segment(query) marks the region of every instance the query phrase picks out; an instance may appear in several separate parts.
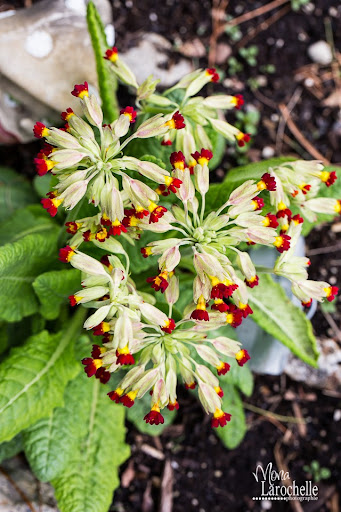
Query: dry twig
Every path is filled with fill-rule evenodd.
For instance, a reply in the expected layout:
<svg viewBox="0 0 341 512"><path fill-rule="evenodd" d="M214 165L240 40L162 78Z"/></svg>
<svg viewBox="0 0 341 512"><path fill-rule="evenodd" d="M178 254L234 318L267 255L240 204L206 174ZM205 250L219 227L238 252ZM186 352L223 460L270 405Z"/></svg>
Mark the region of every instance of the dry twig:
<svg viewBox="0 0 341 512"><path fill-rule="evenodd" d="M28 498L24 492L18 487L16 483L3 467L0 467L0 471L10 483L31 511L32 512L37 512Z"/></svg>
<svg viewBox="0 0 341 512"><path fill-rule="evenodd" d="M247 12L227 22L224 26L220 28L220 34L223 33L226 28L233 27L262 15L290 1L291 0L273 0L273 1L256 9Z"/></svg>
<svg viewBox="0 0 341 512"><path fill-rule="evenodd" d="M330 165L330 163L304 136L292 119L287 107L283 104L279 104L279 109L285 119L287 125L289 129L294 136L301 145L305 148L308 153L316 159L320 160L326 165Z"/></svg>

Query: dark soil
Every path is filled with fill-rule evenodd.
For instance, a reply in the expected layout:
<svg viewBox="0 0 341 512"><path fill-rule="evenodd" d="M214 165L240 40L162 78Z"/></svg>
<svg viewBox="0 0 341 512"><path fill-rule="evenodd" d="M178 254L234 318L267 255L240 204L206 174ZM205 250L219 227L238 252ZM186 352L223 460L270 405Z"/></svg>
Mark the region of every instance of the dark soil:
<svg viewBox="0 0 341 512"><path fill-rule="evenodd" d="M260 495L260 486L252 475L259 462L265 467L270 461L278 470L285 466L289 468L291 479L302 485L308 477L302 467L314 460L332 471L332 477L320 485L318 502L302 503L304 512L339 511L338 501L341 490L340 433L340 394L313 390L286 378L257 376L255 386L255 394L247 401L254 406L286 416L293 416L294 402L307 422L306 431L299 430L297 425L272 419L247 411L248 434L240 447L231 451L226 450L213 434L207 418L196 401L183 390L180 400L180 410L175 424L167 428L160 438L153 438L140 434L130 425L127 441L132 445L132 459L121 469L125 486L117 491L112 511L125 512L171 512L170 508L160 509L161 496L167 496L163 474L166 460L171 462L173 483L173 512L221 512L227 510L233 512L272 510L277 511L302 510L285 502L256 502L251 497ZM324 20L330 20L336 49L341 49L341 7L338 0L316 0L311 11L308 7L298 13L290 12L253 38L247 45L257 45L259 51L257 67L252 67L238 57L238 43L231 43L226 34L222 35L217 42L232 46L233 54L243 62L243 70L235 77L229 77L227 63L216 66L230 81L226 85L236 87L231 91L244 94L246 101L260 111L261 120L249 154L253 160L261 159L264 146L273 149L273 154L292 154L306 158L312 158L290 132L285 128L285 140L275 143L280 120L279 104L288 104L295 93L300 92L300 96L291 113L293 120L305 138L332 163L341 163L339 108L323 106L323 102L335 89L330 68L314 67L307 54L308 45L326 38ZM161 34L176 46L199 37L205 46L209 47L211 32L211 2L204 0L166 0L157 3L153 0L113 0L117 45L124 49L131 44L131 33L138 31L152 31ZM307 239L307 250L312 262L310 278L339 283L341 276L341 242L337 222L313 231ZM39 147L39 142L26 145L0 148L0 162L33 177L32 157ZM340 301L338 307L331 317L319 310L312 321L317 335L335 337L335 328L341 325ZM247 0L243 2L230 0L227 13L234 17L268 3L268 1ZM240 25L244 36L271 16L272 12ZM260 75L264 76L262 88L254 90L249 85ZM151 457L141 445L149 445L158 451ZM23 2L0 1L0 8L6 5L21 6ZM275 65L274 75L262 71L267 64ZM298 80L298 70L306 65L303 83ZM223 160L226 166L237 163L232 155ZM195 59L195 65L207 66L207 58ZM170 51L170 61L180 58L179 53ZM227 90L221 84L220 91Z"/></svg>

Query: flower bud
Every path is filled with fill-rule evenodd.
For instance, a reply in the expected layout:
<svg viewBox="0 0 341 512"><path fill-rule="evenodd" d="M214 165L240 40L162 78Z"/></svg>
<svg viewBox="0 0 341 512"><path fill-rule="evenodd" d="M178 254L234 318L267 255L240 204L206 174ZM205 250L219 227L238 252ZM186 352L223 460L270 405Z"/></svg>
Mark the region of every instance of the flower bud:
<svg viewBox="0 0 341 512"><path fill-rule="evenodd" d="M173 305L178 301L179 295L179 280L176 275L172 275L169 280L169 285L166 290L165 293L165 297L168 304Z"/></svg>
<svg viewBox="0 0 341 512"><path fill-rule="evenodd" d="M102 306L101 308L97 309L95 313L88 317L84 324L84 328L88 330L93 328L101 323L107 316L112 306L111 303L110 305Z"/></svg>
<svg viewBox="0 0 341 512"><path fill-rule="evenodd" d="M137 129L135 133L137 138L148 138L165 134L169 128L165 124L165 119L162 114L158 114L143 122Z"/></svg>
<svg viewBox="0 0 341 512"><path fill-rule="evenodd" d="M160 81L159 79L155 80L153 79L153 75L151 75L138 87L137 92L137 101L139 102L143 100L149 99L149 98L154 92L156 88L156 86Z"/></svg>
<svg viewBox="0 0 341 512"><path fill-rule="evenodd" d="M93 93L90 97L85 95L81 103L83 112L89 123L98 127L101 127L103 122L103 113L96 96Z"/></svg>

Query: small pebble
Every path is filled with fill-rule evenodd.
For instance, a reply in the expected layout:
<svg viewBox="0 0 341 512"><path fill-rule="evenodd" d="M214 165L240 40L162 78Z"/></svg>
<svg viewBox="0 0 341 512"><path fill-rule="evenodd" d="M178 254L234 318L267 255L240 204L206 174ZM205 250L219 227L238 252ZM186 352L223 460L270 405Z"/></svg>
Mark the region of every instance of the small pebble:
<svg viewBox="0 0 341 512"><path fill-rule="evenodd" d="M307 34L303 32L300 32L298 35L298 40L302 42L305 42L308 38Z"/></svg>
<svg viewBox="0 0 341 512"><path fill-rule="evenodd" d="M263 500L261 504L261 509L264 510L271 510L272 506L272 502L268 500Z"/></svg>
<svg viewBox="0 0 341 512"><path fill-rule="evenodd" d="M156 22L158 18L157 14L152 12L152 13L149 14L149 17L150 21L155 22Z"/></svg>
<svg viewBox="0 0 341 512"><path fill-rule="evenodd" d="M179 468L179 464L175 461L171 461L171 466L172 468L177 470Z"/></svg>
<svg viewBox="0 0 341 512"><path fill-rule="evenodd" d="M335 276L331 276L329 280L331 282L329 283L333 285L337 284L337 278Z"/></svg>
<svg viewBox="0 0 341 512"><path fill-rule="evenodd" d="M265 146L262 151L262 154L263 158L268 159L272 158L274 156L275 152L274 148L273 148L270 146Z"/></svg>
<svg viewBox="0 0 341 512"><path fill-rule="evenodd" d="M334 412L333 418L334 422L335 420L336 422L341 420L341 411L340 409L336 409Z"/></svg>
<svg viewBox="0 0 341 512"><path fill-rule="evenodd" d="M200 466L201 466L202 469L206 469L207 467L207 463L206 462L202 462Z"/></svg>
<svg viewBox="0 0 341 512"><path fill-rule="evenodd" d="M191 471L187 473L187 477L189 478L193 478L194 475L193 472L192 473Z"/></svg>
<svg viewBox="0 0 341 512"><path fill-rule="evenodd" d="M214 472L214 477L219 478L221 478L222 474L223 475L222 471L218 470L217 470L215 471Z"/></svg>
<svg viewBox="0 0 341 512"><path fill-rule="evenodd" d="M283 47L285 43L283 39L278 39L276 42L276 46L277 48L281 48Z"/></svg>
<svg viewBox="0 0 341 512"><path fill-rule="evenodd" d="M304 82L304 85L309 88L314 86L315 83L313 78L306 78Z"/></svg>
<svg viewBox="0 0 341 512"><path fill-rule="evenodd" d="M279 121L279 115L275 113L273 114L271 114L271 121L275 122L275 123Z"/></svg>
<svg viewBox="0 0 341 512"><path fill-rule="evenodd" d="M195 498L194 497L191 501L191 503L193 506L197 506L199 505L199 501Z"/></svg>
<svg viewBox="0 0 341 512"><path fill-rule="evenodd" d="M308 50L308 54L312 61L325 66L331 64L333 57L331 48L329 44L325 41L321 40L309 46Z"/></svg>
<svg viewBox="0 0 341 512"><path fill-rule="evenodd" d="M328 11L329 15L332 17L338 17L338 9L335 7L330 7Z"/></svg>

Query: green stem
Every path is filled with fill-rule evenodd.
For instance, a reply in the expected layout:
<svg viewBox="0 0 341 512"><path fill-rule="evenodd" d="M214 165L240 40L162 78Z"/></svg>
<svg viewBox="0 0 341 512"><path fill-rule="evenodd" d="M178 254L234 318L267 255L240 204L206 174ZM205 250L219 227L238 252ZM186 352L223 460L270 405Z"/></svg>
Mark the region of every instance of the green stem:
<svg viewBox="0 0 341 512"><path fill-rule="evenodd" d="M243 402L243 406L247 409L260 415L278 420L283 422L301 424L305 424L306 422L302 419L296 418L296 417L280 415L257 407L245 402Z"/></svg>
<svg viewBox="0 0 341 512"><path fill-rule="evenodd" d="M165 107L164 108L160 107L144 106L142 108L142 112L146 113L157 114L161 113L164 114L169 114L173 112L174 110L174 106L173 108L169 108Z"/></svg>
<svg viewBox="0 0 341 512"><path fill-rule="evenodd" d="M261 266L255 266L257 273L264 273L273 274L275 269L267 267L259 265Z"/></svg>

